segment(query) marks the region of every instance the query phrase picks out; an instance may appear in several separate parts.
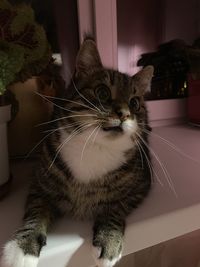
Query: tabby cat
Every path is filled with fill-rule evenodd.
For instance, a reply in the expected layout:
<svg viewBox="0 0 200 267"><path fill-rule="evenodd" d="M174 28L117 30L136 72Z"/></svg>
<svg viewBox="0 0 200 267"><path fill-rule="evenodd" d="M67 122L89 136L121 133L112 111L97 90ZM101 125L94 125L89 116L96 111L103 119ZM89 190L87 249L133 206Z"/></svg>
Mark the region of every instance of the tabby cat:
<svg viewBox="0 0 200 267"><path fill-rule="evenodd" d="M17 230L12 240L7 243L4 250L2 260L4 267L36 267L41 249L46 243L47 231L56 218L63 214L69 214L77 218L90 218L94 219L93 232L93 245L97 253L96 263L100 267L112 267L121 258L126 216L142 201L149 191L151 183L151 173L149 167L149 152L147 146L148 141L146 131L148 124L147 111L145 106L144 97L145 92L150 85L154 67L148 66L132 77L114 70L103 68L95 42L90 39L85 39L77 56L75 73L64 98L57 100L52 121L49 123L54 126L47 136L41 155L40 166L39 170L31 183L26 205L23 226Z"/></svg>

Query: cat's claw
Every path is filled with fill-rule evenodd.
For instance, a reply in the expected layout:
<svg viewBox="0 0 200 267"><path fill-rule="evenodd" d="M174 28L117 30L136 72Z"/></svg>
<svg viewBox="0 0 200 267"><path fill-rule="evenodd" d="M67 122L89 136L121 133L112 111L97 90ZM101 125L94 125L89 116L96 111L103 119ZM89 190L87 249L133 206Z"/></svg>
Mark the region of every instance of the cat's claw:
<svg viewBox="0 0 200 267"><path fill-rule="evenodd" d="M25 255L22 249L20 248L15 240L11 241L9 241L4 248L3 255L1 259L1 263L0 266L3 267L37 267L38 261L38 257L28 254Z"/></svg>
<svg viewBox="0 0 200 267"><path fill-rule="evenodd" d="M122 255L123 254L118 255L118 257L114 258L111 260L103 258L100 258L101 252L101 248L99 247L93 247L93 255L95 259L95 261L97 265L97 267L111 267L115 266L116 263L121 259Z"/></svg>

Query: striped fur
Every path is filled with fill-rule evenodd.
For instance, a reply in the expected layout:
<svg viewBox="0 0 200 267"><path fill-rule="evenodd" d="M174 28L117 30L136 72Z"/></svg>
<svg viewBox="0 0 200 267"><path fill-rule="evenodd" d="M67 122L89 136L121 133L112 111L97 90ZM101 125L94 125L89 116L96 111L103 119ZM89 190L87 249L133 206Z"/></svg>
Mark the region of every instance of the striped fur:
<svg viewBox="0 0 200 267"><path fill-rule="evenodd" d="M143 129L148 128L147 113L143 96L150 83L152 75L152 67L148 68L131 77L116 71L103 68L97 49L93 41L87 39L83 44L77 57L76 72L64 98L56 101L54 115L50 124L52 132L47 137L43 147L37 173L31 183L24 216L24 225L16 232L12 241L5 248L3 259L5 267L15 267L13 252L13 247L23 255L22 263L16 266L24 267L23 262L27 256L39 257L41 248L46 244L46 237L48 229L55 219L66 213L80 219L89 218L94 218L93 237L93 244L99 252L97 260L98 266L112 267L121 256L123 235L125 230L125 218L142 201L149 191L151 182L150 171L148 166L149 154L148 149L143 142L148 143L147 137ZM108 92L104 88L109 89L110 98L102 102L96 94L98 87L104 98ZM139 99L139 107L137 100L132 107L129 102L135 98ZM91 168L90 176L87 180L87 173L83 168ZM138 139L139 134L145 142ZM146 156L141 157L141 153L145 152ZM100 160L106 166L99 164ZM71 134L74 135L70 141ZM64 144L67 139L68 143ZM86 173L86 177L82 174Z"/></svg>

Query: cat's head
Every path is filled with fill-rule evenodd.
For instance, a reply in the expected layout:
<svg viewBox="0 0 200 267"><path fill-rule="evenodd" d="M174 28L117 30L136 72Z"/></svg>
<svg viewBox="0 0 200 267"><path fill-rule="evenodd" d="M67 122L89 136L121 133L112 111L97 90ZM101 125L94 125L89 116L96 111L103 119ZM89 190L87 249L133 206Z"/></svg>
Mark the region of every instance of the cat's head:
<svg viewBox="0 0 200 267"><path fill-rule="evenodd" d="M117 138L122 135L126 135L133 136L143 126L147 124L147 113L144 101L144 95L147 89L150 87L151 79L153 75L153 66L148 66L133 76L129 76L118 71L104 68L101 61L95 42L92 40L85 40L82 45L77 56L76 65L76 71L71 85L72 93L70 99L72 102L67 104L67 107L74 112L70 120L78 128L82 131L87 130L87 126L93 128L99 129L101 136ZM81 129L81 125L84 127Z"/></svg>

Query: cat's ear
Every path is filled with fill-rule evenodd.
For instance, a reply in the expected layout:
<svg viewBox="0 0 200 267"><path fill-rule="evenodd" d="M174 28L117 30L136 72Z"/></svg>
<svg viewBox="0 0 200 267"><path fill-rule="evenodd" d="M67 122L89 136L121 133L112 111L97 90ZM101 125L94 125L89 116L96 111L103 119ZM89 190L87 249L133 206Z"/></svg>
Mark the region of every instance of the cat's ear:
<svg viewBox="0 0 200 267"><path fill-rule="evenodd" d="M150 65L148 66L147 66L134 75L133 78L136 90L143 94L150 89L152 77L153 77L154 69L154 67Z"/></svg>
<svg viewBox="0 0 200 267"><path fill-rule="evenodd" d="M78 53L76 61L76 74L88 75L88 74L97 69L102 68L102 64L99 53L97 49L97 47L94 41L90 39L86 39L82 44Z"/></svg>

